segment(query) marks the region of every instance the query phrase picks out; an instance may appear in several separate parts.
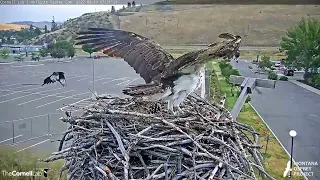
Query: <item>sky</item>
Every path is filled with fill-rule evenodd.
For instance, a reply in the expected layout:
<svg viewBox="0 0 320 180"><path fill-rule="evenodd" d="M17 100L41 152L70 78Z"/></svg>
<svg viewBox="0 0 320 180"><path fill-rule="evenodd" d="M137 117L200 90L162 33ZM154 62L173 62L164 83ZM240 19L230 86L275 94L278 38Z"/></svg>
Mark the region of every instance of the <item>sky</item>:
<svg viewBox="0 0 320 180"><path fill-rule="evenodd" d="M56 22L61 22L65 21L70 18L74 18L80 16L85 13L111 10L111 5L0 5L0 23L7 23L19 21L52 21L54 15ZM121 9L124 5L114 5L116 10Z"/></svg>

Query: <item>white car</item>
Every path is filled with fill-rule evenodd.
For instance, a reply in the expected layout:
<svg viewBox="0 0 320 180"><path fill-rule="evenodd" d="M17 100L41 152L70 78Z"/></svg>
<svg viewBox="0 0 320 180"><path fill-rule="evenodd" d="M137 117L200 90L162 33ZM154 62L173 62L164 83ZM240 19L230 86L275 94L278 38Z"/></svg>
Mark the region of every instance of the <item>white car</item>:
<svg viewBox="0 0 320 180"><path fill-rule="evenodd" d="M280 62L276 62L275 65L275 67L280 67L281 63Z"/></svg>

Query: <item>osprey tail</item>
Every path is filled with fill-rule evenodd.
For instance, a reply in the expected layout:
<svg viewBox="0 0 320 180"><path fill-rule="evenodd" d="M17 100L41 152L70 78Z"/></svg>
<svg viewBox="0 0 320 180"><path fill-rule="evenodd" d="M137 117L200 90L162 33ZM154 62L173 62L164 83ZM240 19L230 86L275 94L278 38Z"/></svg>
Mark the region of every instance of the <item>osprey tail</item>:
<svg viewBox="0 0 320 180"><path fill-rule="evenodd" d="M127 88L122 90L122 92L126 95L132 96L135 97L143 97L144 100L158 100L162 98L166 97L165 88L164 90L161 84L142 84L140 85L136 85L127 87Z"/></svg>

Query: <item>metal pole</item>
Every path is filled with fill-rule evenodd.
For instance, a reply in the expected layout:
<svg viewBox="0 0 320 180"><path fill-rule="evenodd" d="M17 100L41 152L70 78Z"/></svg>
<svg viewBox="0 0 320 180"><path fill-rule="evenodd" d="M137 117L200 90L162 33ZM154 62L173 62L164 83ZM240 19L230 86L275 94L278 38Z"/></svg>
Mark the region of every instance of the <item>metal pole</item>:
<svg viewBox="0 0 320 180"><path fill-rule="evenodd" d="M50 134L50 115L48 113L48 134Z"/></svg>
<svg viewBox="0 0 320 180"><path fill-rule="evenodd" d="M269 140L269 135L267 135L267 140L265 149L265 153L263 154L266 154Z"/></svg>
<svg viewBox="0 0 320 180"><path fill-rule="evenodd" d="M32 126L33 123L32 119L31 118L30 125L30 134L32 139L33 131L32 133L33 129L32 127L33 125Z"/></svg>
<svg viewBox="0 0 320 180"><path fill-rule="evenodd" d="M94 63L94 59L93 61L93 92L95 92L95 77L94 74L95 76L94 70L95 72Z"/></svg>
<svg viewBox="0 0 320 180"><path fill-rule="evenodd" d="M205 98L205 66L204 66L201 72L202 76L201 77L201 97L204 98Z"/></svg>
<svg viewBox="0 0 320 180"><path fill-rule="evenodd" d="M12 122L12 144L16 143L14 141L14 134L15 136L14 129L14 122Z"/></svg>
<svg viewBox="0 0 320 180"><path fill-rule="evenodd" d="M291 179L292 172L293 158L293 138L295 137L292 137L291 146L291 154L290 167L290 171L289 176Z"/></svg>

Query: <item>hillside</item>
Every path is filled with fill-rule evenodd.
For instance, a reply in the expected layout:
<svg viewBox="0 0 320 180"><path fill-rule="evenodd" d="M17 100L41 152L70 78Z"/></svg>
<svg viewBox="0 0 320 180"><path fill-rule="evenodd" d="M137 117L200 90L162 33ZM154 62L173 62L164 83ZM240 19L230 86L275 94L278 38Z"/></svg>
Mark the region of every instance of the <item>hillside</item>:
<svg viewBox="0 0 320 180"><path fill-rule="evenodd" d="M28 25L28 26L32 25L39 28L44 29L45 25L47 25L47 27L50 31L51 27L51 22L47 21L34 22L32 21L19 21L15 22L11 22L10 24L15 24ZM58 26L59 26L64 23L61 22L56 22Z"/></svg>
<svg viewBox="0 0 320 180"><path fill-rule="evenodd" d="M274 46L278 45L280 39L288 29L294 26L303 17L313 17L320 18L320 6L310 5L215 5L144 5L146 6L126 9L121 11L119 16L111 15L107 12L88 13L74 19L67 21L63 29L37 38L34 42L40 43L44 41L49 41L53 38L71 39L75 37L75 33L81 29L85 29L89 27L95 27L118 28L134 32L150 38L163 45L176 44L207 44L216 40L218 34L222 32L228 32L241 35L244 39L244 45Z"/></svg>
<svg viewBox="0 0 320 180"><path fill-rule="evenodd" d="M97 12L95 13L87 13L77 18L71 19L66 22L62 29L60 29L56 31L45 34L40 35L40 36L32 40L32 43L39 45L42 45L45 41L45 43L49 43L54 39L66 39L68 40L73 39L78 31L85 29L89 27L98 27L113 28L113 24L110 22L112 18L109 17L109 13L107 12Z"/></svg>
<svg viewBox="0 0 320 180"><path fill-rule="evenodd" d="M0 24L0 31L3 30L13 30L18 31L22 29L20 28L27 28L30 26L26 25L14 24Z"/></svg>

